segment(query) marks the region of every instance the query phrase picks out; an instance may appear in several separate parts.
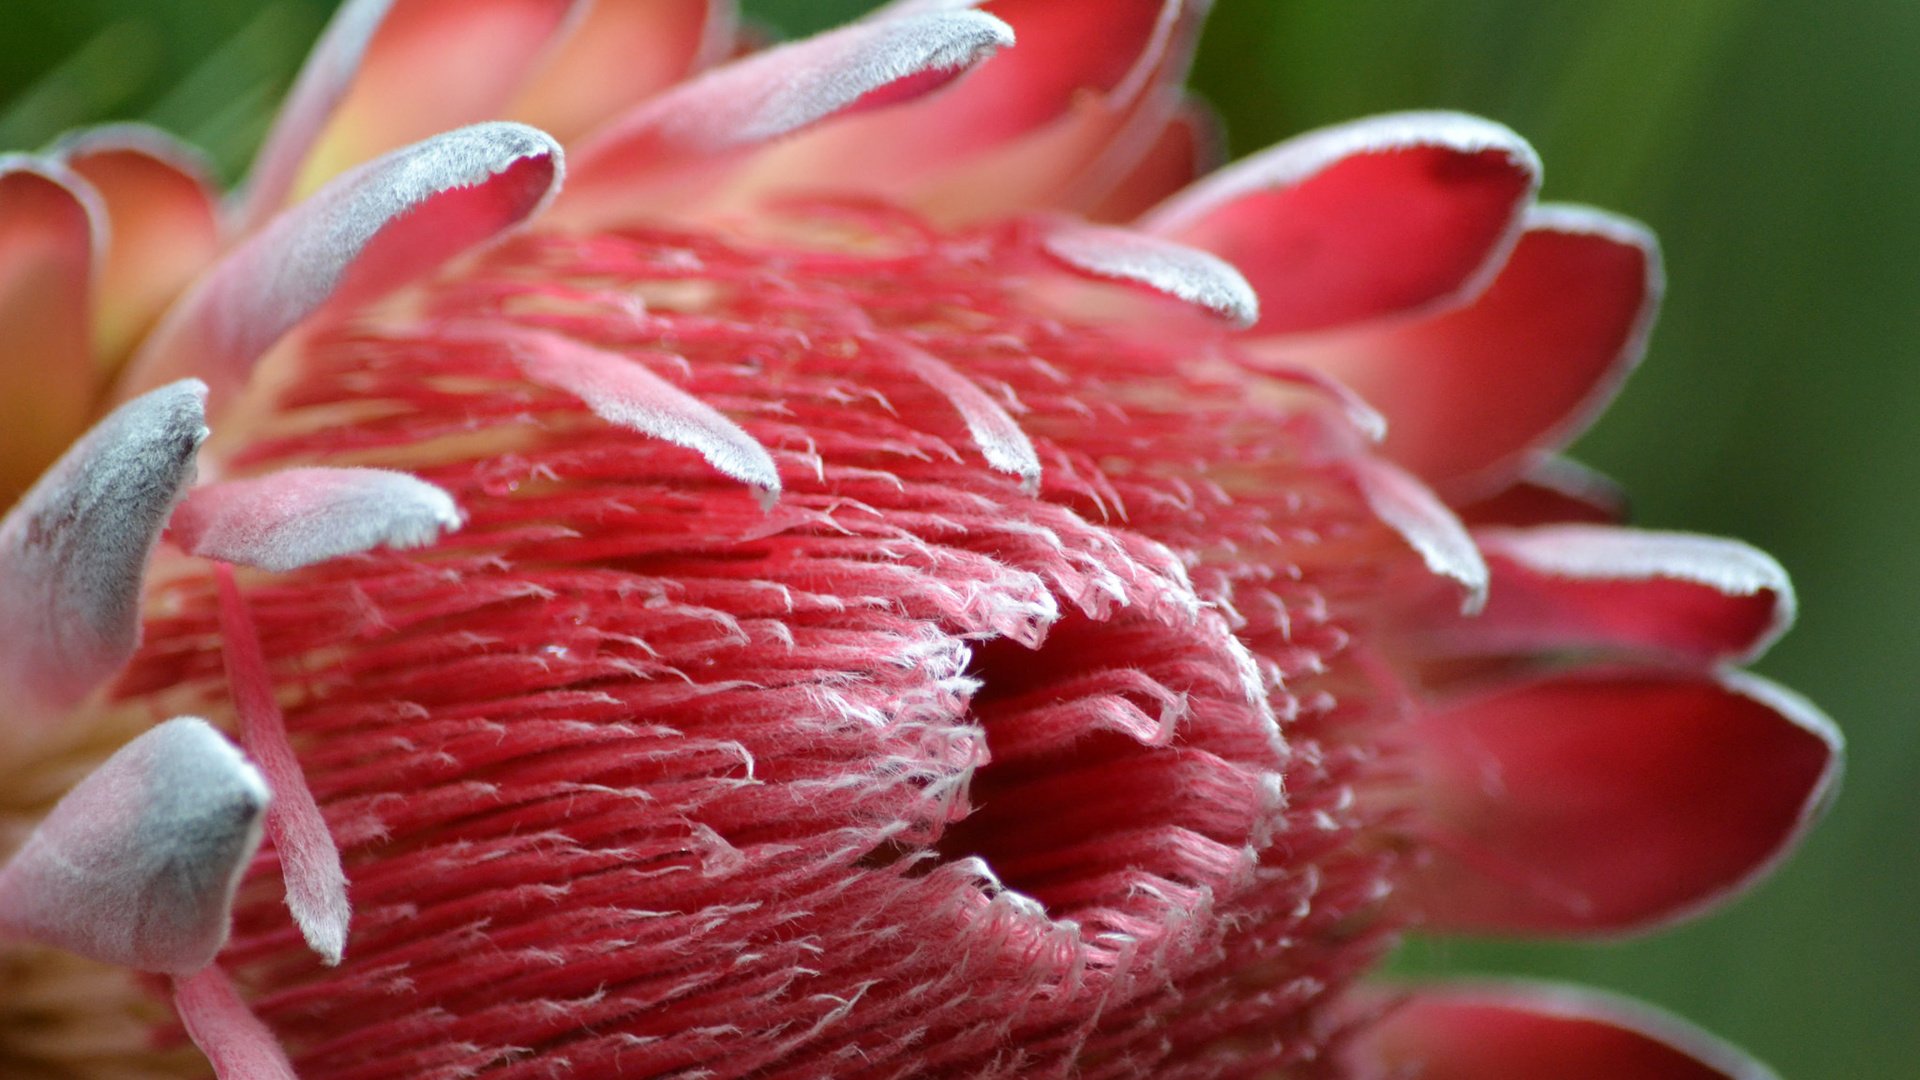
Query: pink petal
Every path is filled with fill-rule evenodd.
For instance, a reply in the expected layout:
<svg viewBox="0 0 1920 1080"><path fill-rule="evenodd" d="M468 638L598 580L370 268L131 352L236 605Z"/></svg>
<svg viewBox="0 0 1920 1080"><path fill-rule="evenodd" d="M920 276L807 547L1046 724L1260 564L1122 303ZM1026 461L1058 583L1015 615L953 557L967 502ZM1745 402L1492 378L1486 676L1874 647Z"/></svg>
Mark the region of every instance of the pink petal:
<svg viewBox="0 0 1920 1080"><path fill-rule="evenodd" d="M1326 330L1372 319L1458 306L1482 289L1510 250L1540 180L1540 162L1525 141L1502 125L1460 113L1396 113L1311 132L1220 171L1146 215L1142 224L1157 233L1216 252L1243 269L1263 299L1262 333L1281 334Z"/></svg>
<svg viewBox="0 0 1920 1080"><path fill-rule="evenodd" d="M556 334L489 325L477 340L508 346L527 379L577 397L602 420L695 450L719 471L754 488L764 507L772 505L782 489L776 465L763 445L720 412L663 379L629 357L596 349Z"/></svg>
<svg viewBox="0 0 1920 1080"><path fill-rule="evenodd" d="M1642 355L1663 287L1657 243L1642 226L1598 211L1555 206L1530 211L1527 230L1492 286L1469 307L1410 325L1311 342L1270 342L1266 353L1279 360L1322 368L1353 387L1390 418L1387 453L1452 496L1470 497L1496 491L1542 456L1567 444L1602 410Z"/></svg>
<svg viewBox="0 0 1920 1080"><path fill-rule="evenodd" d="M573 214L629 211L635 206L636 188L684 178L686 170L773 141L846 111L893 104L935 90L1012 42L1012 34L1001 21L974 11L952 11L871 20L735 61L640 106L586 139L574 156L574 171L562 209Z"/></svg>
<svg viewBox="0 0 1920 1080"><path fill-rule="evenodd" d="M383 154L453 128L498 118L523 82L535 71L580 0L352 0L340 8L316 45L253 166L241 212L242 231L260 227L287 204L305 198L340 173Z"/></svg>
<svg viewBox="0 0 1920 1080"><path fill-rule="evenodd" d="M261 776L224 737L198 718L176 718L153 728L117 751L62 798L0 874L0 933L62 948L106 963L163 973L188 974L208 965L227 939L234 891L260 840L260 822L269 804L269 789Z"/></svg>
<svg viewBox="0 0 1920 1080"><path fill-rule="evenodd" d="M0 328L0 473L0 506L7 505L38 476L83 429L96 396L99 376L92 354L89 325L98 244L105 243L104 211L88 183L57 163L0 154Z"/></svg>
<svg viewBox="0 0 1920 1080"><path fill-rule="evenodd" d="M545 130L563 141L574 139L631 107L723 59L733 44L736 17L730 0L595 0L520 93L505 115Z"/></svg>
<svg viewBox="0 0 1920 1080"><path fill-rule="evenodd" d="M1627 498L1622 488L1608 477L1564 457L1547 457L1530 467L1520 478L1495 494L1459 508L1462 519L1472 526L1526 526L1562 523L1618 524L1628 517Z"/></svg>
<svg viewBox="0 0 1920 1080"><path fill-rule="evenodd" d="M1791 625L1796 603L1786 572L1768 555L1738 541L1695 535L1587 525L1558 525L1526 529L1486 529L1474 534L1493 572L1489 603L1479 618L1453 621L1429 635L1429 644L1451 654L1492 655L1584 650L1650 651L1702 663L1747 662L1757 657Z"/></svg>
<svg viewBox="0 0 1920 1080"><path fill-rule="evenodd" d="M162 311L218 254L222 244L217 194L207 166L194 151L154 128L128 124L91 129L65 140L56 148L64 164L88 181L101 198L109 227L110 242L100 276L100 291L94 314L95 350L109 371L119 365Z"/></svg>
<svg viewBox="0 0 1920 1080"><path fill-rule="evenodd" d="M1182 100L1180 92L1207 5L1196 0L1114 0L1094 5L1076 0L996 0L979 6L1011 25L1017 45L945 93L897 110L844 120L767 155L753 171L751 189L761 193L823 187L905 203L943 223L976 220L1026 208L1086 209L1122 181L1145 157ZM958 6L946 0L922 0L889 6L880 17Z"/></svg>
<svg viewBox="0 0 1920 1080"><path fill-rule="evenodd" d="M316 803L299 762L290 744L251 615L227 565L217 564L215 570L225 665L246 749L258 763L276 797L267 814L266 825L282 864L288 907L309 946L329 965L341 962L351 915L339 850Z"/></svg>
<svg viewBox="0 0 1920 1080"><path fill-rule="evenodd" d="M295 1074L280 1045L266 1026L248 1009L223 971L211 964L198 972L174 981L175 1007L189 1036L208 1058L218 1080L294 1080Z"/></svg>
<svg viewBox="0 0 1920 1080"><path fill-rule="evenodd" d="M1647 1006L1582 988L1519 981L1428 986L1396 999L1385 1016L1365 1028L1353 1053L1356 1076L1362 1078L1415 1077L1426 1080L1777 1080L1775 1074L1728 1044L1676 1018Z"/></svg>
<svg viewBox="0 0 1920 1080"><path fill-rule="evenodd" d="M205 385L189 380L168 385L128 402L101 420L43 476L0 523L0 683L10 689L13 709L51 716L74 704L123 666L138 644L140 599L148 556L178 498L194 476L196 451L209 432L204 423Z"/></svg>
<svg viewBox="0 0 1920 1080"><path fill-rule="evenodd" d="M165 317L130 366L126 384L136 390L188 373L205 376L217 399L243 384L254 363L283 335L331 301L345 305L369 300L429 273L454 256L496 236L538 212L558 189L563 169L560 147L539 131L512 123L488 123L449 132L393 153L334 179L325 189L277 219L224 258Z"/></svg>
<svg viewBox="0 0 1920 1080"><path fill-rule="evenodd" d="M1217 118L1204 103L1189 97L1166 122L1142 158L1087 210L1093 220L1120 222L1132 221L1218 167L1225 160L1224 141Z"/></svg>
<svg viewBox="0 0 1920 1080"><path fill-rule="evenodd" d="M1414 881L1409 900L1431 926L1446 931L1602 936L1644 930L1681 920L1748 888L1780 861L1823 810L1838 782L1842 742L1832 723L1804 700L1752 676L1657 670L1588 670L1503 688L1434 710L1416 721L1414 732L1424 789L1419 808L1433 859Z"/></svg>
<svg viewBox="0 0 1920 1080"><path fill-rule="evenodd" d="M1093 277L1134 284L1203 309L1243 327L1252 325L1259 317L1259 301L1252 288L1233 266L1205 252L1130 230L1062 221L1052 224L1042 242L1047 253L1070 268Z"/></svg>
<svg viewBox="0 0 1920 1080"><path fill-rule="evenodd" d="M461 525L462 517L452 498L441 489L404 473L372 468L295 468L253 478L202 485L192 491L173 515L170 535L182 548L198 556L283 572L380 547L407 548L426 546Z"/></svg>
<svg viewBox="0 0 1920 1080"><path fill-rule="evenodd" d="M1489 571L1479 551L1459 520L1417 479L1389 463L1370 457L1359 457L1348 465L1363 496L1377 517L1406 541L1434 574L1451 579L1463 588L1461 610L1468 614L1477 613L1486 602Z"/></svg>

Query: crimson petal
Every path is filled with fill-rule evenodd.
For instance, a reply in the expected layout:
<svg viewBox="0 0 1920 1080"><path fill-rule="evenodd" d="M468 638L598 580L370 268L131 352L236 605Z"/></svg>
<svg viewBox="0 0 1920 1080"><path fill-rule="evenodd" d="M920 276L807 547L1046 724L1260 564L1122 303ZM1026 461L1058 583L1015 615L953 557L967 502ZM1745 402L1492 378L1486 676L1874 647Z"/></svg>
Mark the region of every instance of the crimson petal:
<svg viewBox="0 0 1920 1080"><path fill-rule="evenodd" d="M1676 1018L1641 1004L1584 989L1529 982L1486 982L1422 988L1397 1000L1385 1016L1367 1026L1352 1052L1357 1076L1366 1079L1409 1076L1427 1080L1742 1080L1777 1080L1774 1073L1724 1042Z"/></svg>
<svg viewBox="0 0 1920 1080"><path fill-rule="evenodd" d="M1569 443L1605 407L1642 355L1664 289L1658 246L1650 232L1635 222L1584 207L1542 206L1527 214L1527 230L1495 280L1470 306L1413 324L1310 341L1262 343L1256 350L1265 357L1318 367L1346 382L1388 416L1390 427L1385 452L1453 497L1468 498L1495 492L1539 459Z"/></svg>
<svg viewBox="0 0 1920 1080"><path fill-rule="evenodd" d="M1413 730L1422 782L1421 829L1432 856L1413 881L1410 901L1429 926L1442 931L1610 936L1656 928L1723 901L1753 884L1783 858L1824 809L1838 782L1843 741L1828 719L1806 701L1752 675L1599 668L1496 689L1437 709L1417 718Z"/></svg>
<svg viewBox="0 0 1920 1080"><path fill-rule="evenodd" d="M1527 529L1486 529L1474 535L1493 572L1488 605L1478 619L1447 621L1429 633L1429 643L1448 653L1479 655L1539 653L1567 650L1642 650L1702 663L1754 660L1791 625L1796 606L1786 572L1768 555L1738 541L1696 535L1588 525L1558 525Z"/></svg>
<svg viewBox="0 0 1920 1080"><path fill-rule="evenodd" d="M1540 162L1525 141L1503 125L1458 113L1424 112L1381 116L1307 133L1220 171L1147 214L1141 224L1156 233L1214 251L1241 268L1264 300L1260 333L1287 334L1325 330L1378 318L1457 306L1481 290L1508 253L1539 182Z"/></svg>

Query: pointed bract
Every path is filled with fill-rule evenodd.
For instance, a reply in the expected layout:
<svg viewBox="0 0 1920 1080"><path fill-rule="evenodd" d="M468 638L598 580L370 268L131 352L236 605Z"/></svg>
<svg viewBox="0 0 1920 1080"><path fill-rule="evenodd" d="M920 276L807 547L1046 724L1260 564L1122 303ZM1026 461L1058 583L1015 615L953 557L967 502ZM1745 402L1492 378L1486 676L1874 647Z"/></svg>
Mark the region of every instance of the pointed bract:
<svg viewBox="0 0 1920 1080"><path fill-rule="evenodd" d="M1842 741L1829 720L1791 693L1749 675L1597 668L1485 691L1425 713L1411 730L1423 783L1420 830L1433 859L1413 877L1407 902L1435 930L1481 933L1610 936L1664 926L1744 890L1779 862L1824 810L1839 780Z"/></svg>
<svg viewBox="0 0 1920 1080"><path fill-rule="evenodd" d="M227 939L234 891L259 842L270 793L262 775L221 735L199 718L175 718L150 730L116 752L65 796L0 873L0 932L62 948L96 960L146 971L188 975L208 965Z"/></svg>
<svg viewBox="0 0 1920 1080"><path fill-rule="evenodd" d="M1489 572L1483 557L1459 519L1419 480L1387 462L1369 457L1350 462L1350 469L1367 504L1385 525L1397 532L1420 557L1431 572L1453 580L1464 590L1460 609L1467 615L1477 613L1486 603Z"/></svg>
<svg viewBox="0 0 1920 1080"><path fill-rule="evenodd" d="M295 1073L277 1039L249 1010L224 972L217 966L210 965L198 972L174 981L174 1002L182 1023L193 1042L207 1057L219 1080L295 1080Z"/></svg>
<svg viewBox="0 0 1920 1080"><path fill-rule="evenodd" d="M747 57L657 97L591 135L575 153L573 177L561 210L570 216L644 207L646 185L673 180L687 167L716 163L733 153L769 143L848 110L894 104L930 92L1013 42L1012 33L1002 21L976 11L952 11L872 20Z"/></svg>
<svg viewBox="0 0 1920 1080"><path fill-rule="evenodd" d="M452 498L440 489L405 473L373 468L297 468L247 479L205 484L193 490L175 512L169 535L193 555L282 572L381 547L400 549L426 546L461 524L461 515Z"/></svg>
<svg viewBox="0 0 1920 1080"><path fill-rule="evenodd" d="M15 706L44 719L75 703L121 668L138 644L141 591L149 555L176 502L194 476L197 450L208 434L204 419L205 385L185 379L133 399L104 418L61 458L0 522L0 683L17 696Z"/></svg>
<svg viewBox="0 0 1920 1080"><path fill-rule="evenodd" d="M1610 400L1642 356L1664 286L1658 248L1651 234L1636 223L1586 208L1550 206L1529 211L1526 231L1490 286L1467 307L1411 324L1292 342L1277 339L1259 344L1263 356L1324 369L1354 388L1387 415L1392 428L1384 451L1454 499L1472 499L1498 491L1538 461L1571 442Z"/></svg>
<svg viewBox="0 0 1920 1080"><path fill-rule="evenodd" d="M541 132L515 123L488 123L449 132L395 152L341 176L228 254L170 311L134 360L126 381L133 391L185 374L201 375L211 386L217 402L243 384L254 363L286 333L327 304L364 302L435 270L447 260L493 238L538 212L559 188L563 170L560 147Z"/></svg>
<svg viewBox="0 0 1920 1080"><path fill-rule="evenodd" d="M1219 171L1145 215L1141 225L1160 235L1211 250L1241 268L1263 299L1263 318L1256 332L1266 334L1304 333L1456 306L1482 289L1509 253L1540 180L1540 161L1525 141L1501 124L1458 113L1420 112L1384 115L1306 133Z"/></svg>
<svg viewBox="0 0 1920 1080"><path fill-rule="evenodd" d="M1590 651L1641 652L1700 663L1747 662L1757 657L1791 625L1796 604L1786 572L1768 555L1738 541L1696 535L1588 525L1557 525L1526 529L1487 529L1473 534L1492 569L1491 599L1479 618L1440 623L1425 634L1429 643L1445 652L1486 655Z"/></svg>
<svg viewBox="0 0 1920 1080"><path fill-rule="evenodd" d="M1642 1004L1585 989L1543 983L1470 981L1422 987L1403 994L1379 987L1369 996L1382 1001L1383 1016L1365 1027L1348 1054L1359 1076L1416 1076L1424 1080L1714 1080L1779 1080L1772 1071L1720 1040L1676 1018Z"/></svg>
<svg viewBox="0 0 1920 1080"><path fill-rule="evenodd" d="M1047 252L1067 266L1094 277L1131 283L1201 308L1244 328L1259 318L1259 301L1252 288L1233 266L1205 251L1124 229L1063 222L1052 226L1042 242Z"/></svg>

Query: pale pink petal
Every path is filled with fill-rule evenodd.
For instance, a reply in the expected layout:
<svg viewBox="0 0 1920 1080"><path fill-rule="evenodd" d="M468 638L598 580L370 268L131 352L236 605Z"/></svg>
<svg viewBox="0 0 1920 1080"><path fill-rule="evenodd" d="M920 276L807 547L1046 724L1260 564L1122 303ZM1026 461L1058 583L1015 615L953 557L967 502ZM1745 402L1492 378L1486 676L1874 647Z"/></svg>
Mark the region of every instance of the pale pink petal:
<svg viewBox="0 0 1920 1080"><path fill-rule="evenodd" d="M1012 26L1017 45L941 95L896 110L843 120L763 156L744 185L754 194L823 188L904 202L944 224L976 220L1026 208L1087 209L1128 176L1149 152L1182 101L1180 90L1207 5L1196 0L1114 0L1096 5L1074 0L991 0L977 6ZM971 5L932 0L892 5L877 17Z"/></svg>
<svg viewBox="0 0 1920 1080"><path fill-rule="evenodd" d="M520 92L505 116L543 129L563 141L575 139L627 109L723 59L732 47L736 17L732 0L591 0L588 10Z"/></svg>
<svg viewBox="0 0 1920 1080"><path fill-rule="evenodd" d="M1540 180L1540 162L1525 141L1502 125L1461 113L1395 113L1311 132L1221 170L1144 216L1141 225L1161 235L1212 250L1241 268L1264 300L1260 333L1289 335L1460 305L1484 288L1509 251Z"/></svg>
<svg viewBox="0 0 1920 1080"><path fill-rule="evenodd" d="M708 166L850 110L891 105L933 91L1013 42L1011 31L1001 21L974 11L953 11L870 20L738 60L645 103L589 136L575 152L573 174L560 210L570 216L631 212L646 205L639 197L651 186L685 179L687 169Z"/></svg>
<svg viewBox="0 0 1920 1080"><path fill-rule="evenodd" d="M1431 861L1417 872L1407 899L1433 929L1474 933L1606 935L1650 929L1685 918L1746 889L1777 864L1824 809L1838 782L1842 742L1832 723L1805 701L1749 675L1622 669L1581 671L1488 691L1432 711L1417 720L1413 732L1423 787L1418 809Z"/></svg>
<svg viewBox="0 0 1920 1080"><path fill-rule="evenodd" d="M205 385L188 379L135 398L105 417L62 457L0 522L0 685L8 687L11 708L48 717L77 702L126 663L138 643L140 598L149 554L179 496L194 477L196 452L208 433L204 420Z"/></svg>
<svg viewBox="0 0 1920 1080"><path fill-rule="evenodd" d="M210 270L164 318L132 362L125 384L135 391L184 374L202 375L212 386L216 401L243 384L254 363L283 335L331 301L344 305L365 301L432 272L449 259L495 237L539 211L558 188L563 170L560 147L538 130L511 123L487 123L442 134L351 171L261 230Z"/></svg>
<svg viewBox="0 0 1920 1080"><path fill-rule="evenodd" d="M1165 124L1142 158L1087 210L1093 220L1119 222L1132 221L1215 169L1225 160L1224 141L1217 118L1204 103L1189 96Z"/></svg>
<svg viewBox="0 0 1920 1080"><path fill-rule="evenodd" d="M121 748L71 790L46 817L0 874L0 934L39 941L103 962L148 971L185 975L205 967L227 940L234 891L259 842L261 820L269 805L269 788L260 774L228 740L199 718L176 718L153 728Z"/></svg>
<svg viewBox="0 0 1920 1080"><path fill-rule="evenodd" d="M982 388L943 360L910 345L892 344L885 346L904 367L952 403L991 468L1019 477L1029 490L1037 490L1041 475L1041 463L1029 438L1009 413Z"/></svg>
<svg viewBox="0 0 1920 1080"><path fill-rule="evenodd" d="M310 790L298 759L291 747L252 617L227 565L215 565L224 660L245 747L259 765L275 796L265 823L281 862L288 906L307 943L329 965L341 962L351 916L339 850Z"/></svg>
<svg viewBox="0 0 1920 1080"><path fill-rule="evenodd" d="M407 474L381 468L294 468L249 479L206 484L192 490L173 515L170 536L182 548L198 556L282 572L381 547L400 549L426 546L463 523L459 509L447 492Z"/></svg>
<svg viewBox="0 0 1920 1080"><path fill-rule="evenodd" d="M89 326L97 258L106 238L105 211L88 183L56 162L0 154L0 468L0 506L6 506L38 476L83 429L98 390L99 376L92 354Z"/></svg>
<svg viewBox="0 0 1920 1080"><path fill-rule="evenodd" d="M1364 1026L1351 1054L1355 1080L1414 1078L1429 1080L1778 1080L1773 1072L1726 1043L1670 1015L1644 1005L1583 988L1530 982L1501 981L1442 984L1391 995L1381 988L1372 995L1389 998L1384 1016Z"/></svg>
<svg viewBox="0 0 1920 1080"><path fill-rule="evenodd" d="M1625 491L1607 476L1569 459L1555 456L1542 459L1512 483L1495 494L1458 508L1461 518L1471 526L1526 526L1563 523L1615 524L1625 521L1629 513Z"/></svg>
<svg viewBox="0 0 1920 1080"><path fill-rule="evenodd" d="M1484 529L1473 534L1493 573L1489 602L1479 618L1447 621L1426 632L1427 645L1452 654L1484 655L1592 651L1646 651L1702 663L1751 661L1790 627L1796 604L1787 574L1772 557L1738 541L1696 535L1588 525L1557 525L1525 529Z"/></svg>
<svg viewBox="0 0 1920 1080"><path fill-rule="evenodd" d="M764 506L770 506L779 496L781 484L774 461L761 443L720 412L656 375L632 358L594 348L557 334L489 326L474 339L507 347L528 380L574 395L601 419L696 451L717 470L752 487Z"/></svg>
<svg viewBox="0 0 1920 1080"><path fill-rule="evenodd" d="M224 972L218 966L210 965L200 971L174 981L174 1004L188 1035L207 1057L218 1080L294 1080L295 1074L278 1041L239 996Z"/></svg>
<svg viewBox="0 0 1920 1080"><path fill-rule="evenodd" d="M1467 614L1477 613L1486 602L1489 571L1479 551L1463 525L1417 478L1382 460L1364 456L1353 461L1349 467L1364 499L1380 521L1399 534L1434 574L1453 580L1464 590L1460 609Z"/></svg>
<svg viewBox="0 0 1920 1080"><path fill-rule="evenodd" d="M166 306L217 256L222 243L217 192L209 169L196 152L156 129L127 123L88 130L62 141L56 149L63 164L87 180L102 200L110 235L94 310L94 347L107 371L118 366Z"/></svg>
<svg viewBox="0 0 1920 1080"><path fill-rule="evenodd" d="M253 166L240 216L243 232L259 227L289 203L303 199L342 172L401 147L456 127L499 118L523 82L535 71L581 0L352 0L340 9L315 47Z"/></svg>
<svg viewBox="0 0 1920 1080"><path fill-rule="evenodd" d="M1470 498L1494 492L1533 463L1570 442L1605 407L1641 356L1663 291L1658 246L1643 226L1590 209L1552 206L1530 211L1527 230L1490 288L1468 307L1413 324L1310 341L1268 341L1259 348L1273 359L1319 367L1346 382L1387 415L1391 427L1385 452L1454 497Z"/></svg>
<svg viewBox="0 0 1920 1080"><path fill-rule="evenodd" d="M1125 229L1062 221L1051 223L1042 241L1045 251L1068 267L1092 277L1129 283L1198 307L1242 327L1252 325L1259 317L1259 301L1252 288L1234 267L1215 256L1196 249Z"/></svg>

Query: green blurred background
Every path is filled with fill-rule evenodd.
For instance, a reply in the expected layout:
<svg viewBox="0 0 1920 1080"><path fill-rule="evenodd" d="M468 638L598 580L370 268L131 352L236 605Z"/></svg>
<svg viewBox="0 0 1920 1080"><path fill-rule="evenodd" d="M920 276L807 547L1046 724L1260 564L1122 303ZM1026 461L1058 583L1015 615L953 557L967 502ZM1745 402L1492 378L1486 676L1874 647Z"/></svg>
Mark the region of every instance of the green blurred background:
<svg viewBox="0 0 1920 1080"><path fill-rule="evenodd" d="M1852 741L1849 775L1836 811L1783 873L1727 911L1651 940L1599 947L1417 942L1402 960L1415 970L1524 971L1607 986L1665 1005L1751 1048L1792 1079L1909 1080L1920 1071L1920 632L1920 331L1920 4L1912 0L1588 0L1219 0L1193 81L1225 115L1236 156L1308 127L1393 108L1455 107L1503 120L1534 141L1548 164L1547 197L1619 208L1652 224L1664 240L1672 289L1648 362L1577 455L1628 485L1641 523L1741 536L1775 553L1796 576L1804 613L1799 627L1759 668L1808 694L1838 719ZM239 171L333 0L7 0L0 33L0 149L35 147L70 125L124 117L152 120L206 147L230 178ZM790 32L818 29L874 6L861 0L746 0L748 13Z"/></svg>

